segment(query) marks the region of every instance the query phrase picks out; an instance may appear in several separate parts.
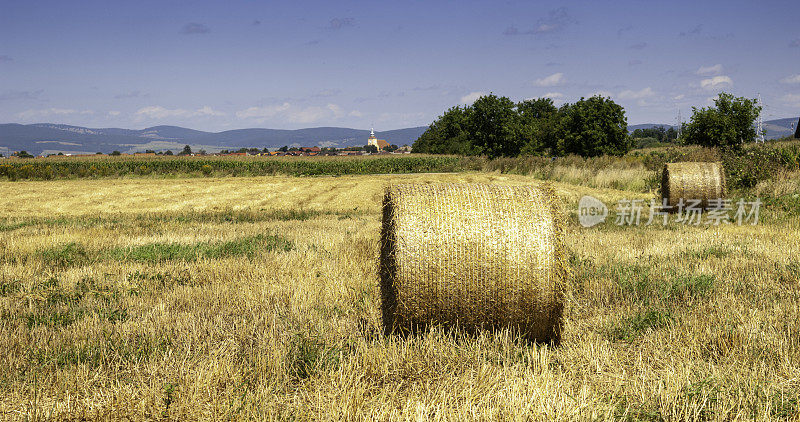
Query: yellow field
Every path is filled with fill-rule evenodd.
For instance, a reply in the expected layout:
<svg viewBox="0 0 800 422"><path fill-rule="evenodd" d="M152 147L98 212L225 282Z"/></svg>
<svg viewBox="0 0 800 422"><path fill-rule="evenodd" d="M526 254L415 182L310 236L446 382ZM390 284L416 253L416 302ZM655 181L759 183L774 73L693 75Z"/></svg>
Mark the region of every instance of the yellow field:
<svg viewBox="0 0 800 422"><path fill-rule="evenodd" d="M559 346L527 344L507 332L462 335L436 330L405 338L382 335L377 268L381 197L387 183L471 182L538 185L532 178L488 173L450 175L83 180L0 183L0 415L0 419L314 419L549 420L600 419L665 420L800 419L800 220L767 210L758 226L682 226L618 227L612 223L589 229L579 227L575 213L579 197L589 193L610 205L621 199L650 199L653 194L553 183L569 214L567 240L575 273L565 312L563 339Z"/></svg>

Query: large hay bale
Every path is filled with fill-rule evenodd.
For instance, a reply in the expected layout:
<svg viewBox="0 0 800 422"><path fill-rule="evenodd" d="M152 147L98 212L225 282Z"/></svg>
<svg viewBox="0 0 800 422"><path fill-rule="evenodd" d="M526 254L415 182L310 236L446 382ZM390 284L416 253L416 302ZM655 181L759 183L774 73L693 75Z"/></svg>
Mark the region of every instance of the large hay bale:
<svg viewBox="0 0 800 422"><path fill-rule="evenodd" d="M686 205L688 200L701 200L700 207L708 208L709 200L726 198L726 180L723 167L720 163L708 162L679 162L665 164L662 174L661 194L662 200L666 199L668 206L674 211L682 198Z"/></svg>
<svg viewBox="0 0 800 422"><path fill-rule="evenodd" d="M486 328L512 328L530 340L559 342L567 272L562 223L555 194L547 187L519 187L467 184L440 184L436 185L397 185L387 188L384 199L380 266L383 321L387 332L411 332L435 323L471 331Z"/></svg>

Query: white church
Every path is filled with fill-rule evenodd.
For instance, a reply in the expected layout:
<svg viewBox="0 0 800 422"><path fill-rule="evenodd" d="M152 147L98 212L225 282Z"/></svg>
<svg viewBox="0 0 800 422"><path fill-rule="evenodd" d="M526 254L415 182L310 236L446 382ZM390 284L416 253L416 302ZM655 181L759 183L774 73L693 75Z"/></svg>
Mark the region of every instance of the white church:
<svg viewBox="0 0 800 422"><path fill-rule="evenodd" d="M385 140L377 139L374 132L374 128L372 128L371 131L370 135L368 139L368 145L373 145L378 148L379 151L383 149L385 147L391 145Z"/></svg>

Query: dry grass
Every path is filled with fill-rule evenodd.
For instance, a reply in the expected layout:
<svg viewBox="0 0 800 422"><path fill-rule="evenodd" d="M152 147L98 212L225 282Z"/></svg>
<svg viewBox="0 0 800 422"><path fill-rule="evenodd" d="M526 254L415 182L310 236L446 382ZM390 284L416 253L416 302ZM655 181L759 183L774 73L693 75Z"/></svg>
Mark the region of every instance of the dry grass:
<svg viewBox="0 0 800 422"><path fill-rule="evenodd" d="M506 332L461 335L434 330L404 339L381 334L378 265L381 197L388 182L472 182L526 185L539 183L527 177L492 174L449 175L74 181L0 183L0 419L126 418L137 419L320 419L545 420L594 419L670 420L800 419L800 223L795 215L768 214L760 226L691 227L675 226L579 228L573 214L566 237L575 272L574 289L567 299L562 343L557 347L528 344ZM623 198L650 199L652 195L555 183L557 194L571 205L586 193L611 203ZM136 249L138 260L111 252ZM781 189L797 188L796 182L781 182Z"/></svg>

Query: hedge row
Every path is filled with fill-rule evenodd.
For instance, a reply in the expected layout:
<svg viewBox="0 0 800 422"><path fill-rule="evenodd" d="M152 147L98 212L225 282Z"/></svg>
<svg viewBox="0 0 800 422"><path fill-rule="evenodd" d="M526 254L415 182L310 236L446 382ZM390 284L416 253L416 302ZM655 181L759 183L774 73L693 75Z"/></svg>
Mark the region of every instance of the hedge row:
<svg viewBox="0 0 800 422"><path fill-rule="evenodd" d="M402 156L400 157L367 157L341 158L337 157L308 159L296 158L230 159L180 157L151 159L86 159L78 158L53 160L49 159L32 159L8 160L0 163L0 178L11 180L42 180L105 177L144 176L153 175L226 176L245 176L280 175L303 176L360 174L383 174L441 172L455 172L481 169L480 160L451 156Z"/></svg>

